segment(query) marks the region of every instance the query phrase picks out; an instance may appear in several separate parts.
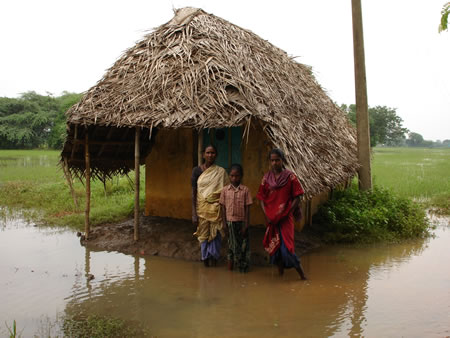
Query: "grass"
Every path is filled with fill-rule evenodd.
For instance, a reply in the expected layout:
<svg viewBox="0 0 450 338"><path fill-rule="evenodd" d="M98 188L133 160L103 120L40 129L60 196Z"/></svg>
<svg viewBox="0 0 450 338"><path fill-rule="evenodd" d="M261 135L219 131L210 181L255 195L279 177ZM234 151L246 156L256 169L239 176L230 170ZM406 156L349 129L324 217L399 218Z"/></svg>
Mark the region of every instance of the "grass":
<svg viewBox="0 0 450 338"><path fill-rule="evenodd" d="M418 202L426 208L430 208L440 214L450 214L450 149L410 148L373 148L372 172L374 183L380 186L391 190L400 196L411 198Z"/></svg>
<svg viewBox="0 0 450 338"><path fill-rule="evenodd" d="M134 325L120 319L105 317L94 315L90 315L86 317L81 316L77 317L66 317L63 321L63 327L64 337L87 337L91 338L114 337L140 337L148 334L139 326L132 326Z"/></svg>
<svg viewBox="0 0 450 338"><path fill-rule="evenodd" d="M41 325L33 337L78 337L94 338L113 337L139 337L150 336L148 331L138 323L128 320L124 320L117 318L95 315L80 315L71 316L66 314L58 313L56 319L45 318L45 322L41 320ZM22 333L17 331L16 321L14 320L11 328L6 322L5 324L7 332L0 332L10 338L22 337Z"/></svg>
<svg viewBox="0 0 450 338"><path fill-rule="evenodd" d="M84 224L85 189L81 182L75 180L74 189L77 197L79 208L76 208L62 171L58 166L59 156L59 151L25 150L0 150L0 205L9 207L0 209L0 215L19 209L26 218L52 225L67 225L82 231ZM91 185L91 205L90 220L92 225L108 222L115 222L126 218L133 214L134 206L134 187L127 177L121 177L107 182L106 189L100 181L93 181ZM145 198L144 193L144 175L141 175L140 205L144 205ZM130 175L130 179L134 180L134 171Z"/></svg>

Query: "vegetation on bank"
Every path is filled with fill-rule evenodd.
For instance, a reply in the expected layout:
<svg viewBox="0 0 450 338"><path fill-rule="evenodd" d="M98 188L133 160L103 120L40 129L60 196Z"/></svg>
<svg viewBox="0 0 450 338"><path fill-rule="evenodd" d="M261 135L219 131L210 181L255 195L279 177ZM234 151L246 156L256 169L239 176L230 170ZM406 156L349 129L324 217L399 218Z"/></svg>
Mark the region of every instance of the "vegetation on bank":
<svg viewBox="0 0 450 338"><path fill-rule="evenodd" d="M114 337L141 337L146 335L145 330L135 324L130 323L120 319L105 317L94 315L87 316L69 317L64 318L62 326L64 337L87 337L91 338Z"/></svg>
<svg viewBox="0 0 450 338"><path fill-rule="evenodd" d="M404 239L424 237L428 235L429 224L423 207L408 198L398 196L389 190L375 186L371 191L360 191L355 183L348 189L334 192L332 198L320 207L318 212L314 217L314 224L313 231L319 234L324 241L330 243L369 243L381 241L393 242Z"/></svg>
<svg viewBox="0 0 450 338"><path fill-rule="evenodd" d="M147 330L137 323L107 316L91 315L78 315L74 316L63 314L58 314L55 321L48 318L43 323L41 320L41 326L33 337L60 337L78 338L82 337L91 338L116 337L139 337L148 336ZM18 328L15 319L12 325L5 324L7 330L6 334L11 338L22 337L22 333L23 329Z"/></svg>

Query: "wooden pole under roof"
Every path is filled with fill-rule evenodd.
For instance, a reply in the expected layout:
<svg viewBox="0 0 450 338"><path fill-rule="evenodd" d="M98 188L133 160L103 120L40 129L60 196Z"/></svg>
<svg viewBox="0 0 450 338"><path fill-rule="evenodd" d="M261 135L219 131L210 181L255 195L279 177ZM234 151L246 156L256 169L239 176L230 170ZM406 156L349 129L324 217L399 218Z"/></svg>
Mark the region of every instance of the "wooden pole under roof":
<svg viewBox="0 0 450 338"><path fill-rule="evenodd" d="M137 241L139 240L139 211L140 207L139 205L140 183L140 127L136 127L135 136L135 192L134 215L134 240Z"/></svg>
<svg viewBox="0 0 450 338"><path fill-rule="evenodd" d="M90 178L90 165L89 144L88 129L86 126L85 131L85 175L86 195L85 218L85 239L87 240L89 239L90 225L89 219L90 209L90 199L91 195Z"/></svg>

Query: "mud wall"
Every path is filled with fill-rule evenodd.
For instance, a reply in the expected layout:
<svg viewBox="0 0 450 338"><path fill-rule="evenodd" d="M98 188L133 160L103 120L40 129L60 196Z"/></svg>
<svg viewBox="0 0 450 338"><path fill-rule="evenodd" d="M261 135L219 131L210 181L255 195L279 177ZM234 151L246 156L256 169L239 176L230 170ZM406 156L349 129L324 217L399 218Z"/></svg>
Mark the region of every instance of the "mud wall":
<svg viewBox="0 0 450 338"><path fill-rule="evenodd" d="M191 186L190 181L193 165L193 131L190 129L163 129L158 132L151 152L146 159L145 180L145 192L146 196L145 207L145 215L149 215L187 219L191 219Z"/></svg>

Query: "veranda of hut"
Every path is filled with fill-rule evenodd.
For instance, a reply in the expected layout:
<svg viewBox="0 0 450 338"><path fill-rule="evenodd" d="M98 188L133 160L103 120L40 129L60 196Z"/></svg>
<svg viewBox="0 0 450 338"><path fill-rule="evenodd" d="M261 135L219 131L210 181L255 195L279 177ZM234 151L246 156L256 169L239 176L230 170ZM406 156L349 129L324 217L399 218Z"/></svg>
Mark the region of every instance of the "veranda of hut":
<svg viewBox="0 0 450 338"><path fill-rule="evenodd" d="M145 164L145 214L149 215L187 219L191 219L191 169L201 162L201 149L208 144L215 144L219 154L217 164L227 168L234 162L242 164L244 171L243 182L255 197L264 173L269 170L268 153L274 147L282 149L286 156L286 166L297 175L305 191L302 205L304 218L297 228L311 221L311 216L334 188L345 183L354 176L358 168L355 131L344 114L332 101L314 78L311 68L297 62L286 53L253 33L199 9L185 8L176 11L173 19L149 33L121 56L98 83L86 92L80 102L67 111L67 134L61 160L72 176L85 177L87 173L94 178L105 180L117 174L124 175L138 167L135 163ZM263 224L263 215L255 198L251 213L251 225Z"/></svg>

